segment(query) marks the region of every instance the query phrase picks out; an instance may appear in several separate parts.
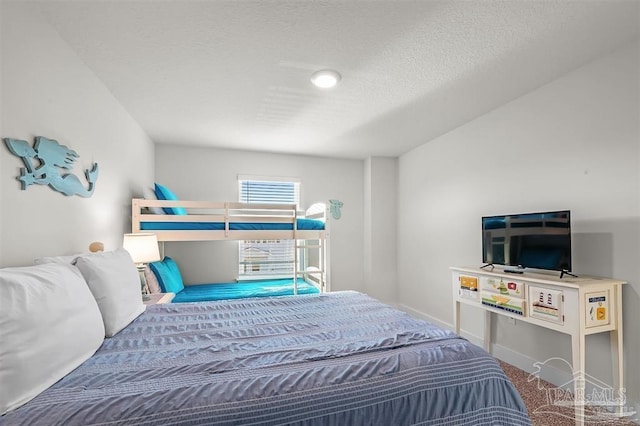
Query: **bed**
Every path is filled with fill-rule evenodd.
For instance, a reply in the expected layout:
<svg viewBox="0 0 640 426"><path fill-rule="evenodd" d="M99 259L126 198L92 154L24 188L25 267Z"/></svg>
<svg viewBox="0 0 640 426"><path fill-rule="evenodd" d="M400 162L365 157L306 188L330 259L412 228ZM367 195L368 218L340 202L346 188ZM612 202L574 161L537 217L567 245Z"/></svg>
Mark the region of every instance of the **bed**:
<svg viewBox="0 0 640 426"><path fill-rule="evenodd" d="M480 348L448 331L412 317L361 293L349 291L297 296L217 302L153 305L113 337L105 340L96 353L72 372L26 404L0 417L1 425L202 425L463 425L531 425L522 400L493 357Z"/></svg>
<svg viewBox="0 0 640 426"><path fill-rule="evenodd" d="M314 283L298 278L294 284L293 279L269 279L236 281L229 283L221 283L184 285L180 268L173 258L165 256L163 260L150 263L145 271L146 285L150 293L170 293L174 295L172 303L181 303L259 297L291 296L299 294L313 294L321 292L318 286Z"/></svg>
<svg viewBox="0 0 640 426"><path fill-rule="evenodd" d="M296 240L293 278L300 278L318 287L319 291L330 291L328 240L329 232L326 208L317 204L312 206L305 212L299 212L294 204L252 204L248 203L141 199L132 199L132 233L149 232L155 233L160 243L179 241L263 240ZM294 294L297 294L297 285L294 285Z"/></svg>

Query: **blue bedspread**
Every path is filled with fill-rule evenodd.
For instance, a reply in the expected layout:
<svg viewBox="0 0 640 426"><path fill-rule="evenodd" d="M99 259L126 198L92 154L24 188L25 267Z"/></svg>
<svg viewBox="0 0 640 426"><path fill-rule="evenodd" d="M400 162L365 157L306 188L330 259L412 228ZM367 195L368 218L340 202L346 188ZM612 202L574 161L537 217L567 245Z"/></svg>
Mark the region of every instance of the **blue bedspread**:
<svg viewBox="0 0 640 426"><path fill-rule="evenodd" d="M185 286L183 290L177 293L173 300L174 303L197 302L258 297L294 296L293 279L282 279L278 280L265 280L245 282L229 283L202 284ZM297 280L297 291L299 295L304 294L312 294L319 293L319 289L303 280Z"/></svg>
<svg viewBox="0 0 640 426"><path fill-rule="evenodd" d="M140 226L142 230L224 230L225 226L224 222L141 222ZM293 225L285 223L256 223L232 222L228 225L230 230L293 230ZM324 222L316 219L306 219L302 218L296 220L296 228L299 230L325 230Z"/></svg>
<svg viewBox="0 0 640 426"><path fill-rule="evenodd" d="M483 350L450 332L411 317L360 293L338 292L297 297L235 300L220 302L154 305L113 338L107 339L95 355L63 379L24 406L0 418L2 425L204 425L415 425L530 425L522 400L495 360Z"/></svg>

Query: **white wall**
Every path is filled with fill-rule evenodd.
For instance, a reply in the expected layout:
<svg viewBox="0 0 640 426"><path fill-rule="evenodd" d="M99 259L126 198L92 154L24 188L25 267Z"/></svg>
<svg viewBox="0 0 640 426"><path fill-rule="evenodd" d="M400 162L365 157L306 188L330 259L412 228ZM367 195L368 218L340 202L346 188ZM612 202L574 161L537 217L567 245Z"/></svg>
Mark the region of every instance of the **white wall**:
<svg viewBox="0 0 640 426"><path fill-rule="evenodd" d="M1 102L4 97L3 82L4 84L4 73L2 64L3 62L0 49L0 138L5 134L4 130L3 121L4 119L2 111L4 109ZM0 185L0 242L4 241L3 228L3 215L2 200L4 200L3 189L3 185ZM0 243L0 267L3 267L3 244ZM3 161L0 160L0 178L4 176L4 172ZM4 36L3 32L0 29L0 48L2 50ZM3 8L0 2L0 25L3 21Z"/></svg>
<svg viewBox="0 0 640 426"><path fill-rule="evenodd" d="M80 156L71 172L85 182L83 171L96 161L99 165L99 176L93 197L65 196L44 185L32 185L23 191L15 177L20 174L21 160L9 152L3 142L0 147L0 266L30 265L35 257L86 252L90 241L101 240L109 250L121 245L123 232L130 231L130 200L133 195L141 195L142 186L153 181L153 143L104 86L58 35L27 2L19 3L0 3L2 11L1 32L2 91L1 104L2 136L33 142L35 135L54 139L76 151Z"/></svg>
<svg viewBox="0 0 640 426"><path fill-rule="evenodd" d="M640 340L637 327L640 323L640 129L640 101L638 44L634 44L575 71L402 156L399 161L399 184L398 297L401 304L443 323L452 324L451 280L448 266L481 265L480 217L484 215L567 209L572 211L573 269L577 274L609 276L629 281L624 289L625 359L627 396L640 402L640 366L637 362ZM501 319L494 330L497 349L523 368L531 370L530 360L543 361L556 355L570 360L570 339L564 335L519 322L513 326ZM605 334L587 338L587 372L611 384L609 343ZM482 333L482 316L471 307L463 307L462 322L464 332L477 337Z"/></svg>
<svg viewBox="0 0 640 426"><path fill-rule="evenodd" d="M301 178L301 204L304 209L316 202L328 202L329 198L340 200L344 203L341 219L331 222L330 254L331 258L331 283L334 290L363 290L363 209L363 161L346 160L288 155L166 145L157 145L156 150L156 181L168 186L181 200L238 201L238 175L247 175ZM165 244L165 254L176 258L187 283L229 282L237 278L237 242L177 242Z"/></svg>
<svg viewBox="0 0 640 426"><path fill-rule="evenodd" d="M365 160L364 183L364 283L366 292L372 296L387 303L396 303L396 265L397 239L395 227L389 225L396 223L397 213L397 158L371 157Z"/></svg>

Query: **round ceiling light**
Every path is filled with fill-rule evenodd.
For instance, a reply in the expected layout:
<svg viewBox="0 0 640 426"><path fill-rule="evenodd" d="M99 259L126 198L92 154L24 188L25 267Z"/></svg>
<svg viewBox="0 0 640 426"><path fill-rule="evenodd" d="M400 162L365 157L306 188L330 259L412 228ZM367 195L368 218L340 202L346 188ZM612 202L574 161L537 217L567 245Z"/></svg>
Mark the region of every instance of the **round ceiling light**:
<svg viewBox="0 0 640 426"><path fill-rule="evenodd" d="M337 71L328 69L325 69L314 72L311 76L311 81L316 87L324 89L331 88L335 86L341 79L341 75Z"/></svg>

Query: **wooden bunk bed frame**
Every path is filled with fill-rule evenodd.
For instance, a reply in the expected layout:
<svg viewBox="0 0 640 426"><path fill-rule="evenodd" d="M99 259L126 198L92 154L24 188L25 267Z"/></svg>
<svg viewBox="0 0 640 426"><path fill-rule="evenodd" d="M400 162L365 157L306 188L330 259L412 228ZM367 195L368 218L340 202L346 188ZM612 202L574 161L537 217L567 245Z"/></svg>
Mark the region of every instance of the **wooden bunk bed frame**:
<svg viewBox="0 0 640 426"><path fill-rule="evenodd" d="M155 233L162 247L165 242L184 241L259 240L295 240L294 261L294 294L297 294L297 277L316 285L322 293L330 291L329 256L329 225L327 208L313 212L308 211L304 213L298 211L295 204L266 204L231 202L132 199L132 233ZM180 223L216 223L225 226L221 229L213 229L173 230L169 229L155 230L142 229L142 224L151 222L167 224ZM317 250L319 258L317 267L299 269L299 249L307 252L311 249ZM291 229L264 230L255 229L247 230L232 229L232 224L257 224L255 223L285 226ZM297 219L308 219L324 220L324 229L317 230L298 229ZM167 214L165 208L185 208L189 214ZM152 209L164 209L164 214L153 213Z"/></svg>

